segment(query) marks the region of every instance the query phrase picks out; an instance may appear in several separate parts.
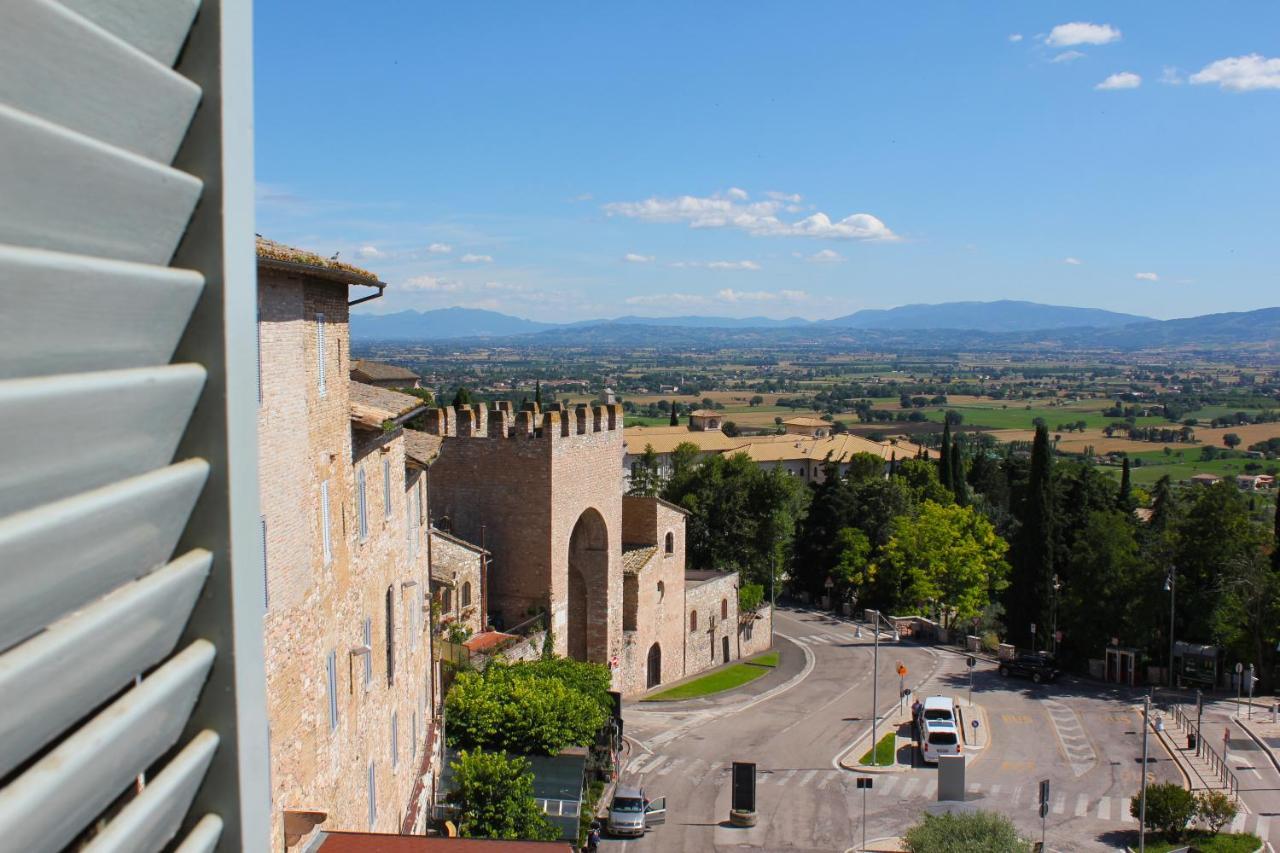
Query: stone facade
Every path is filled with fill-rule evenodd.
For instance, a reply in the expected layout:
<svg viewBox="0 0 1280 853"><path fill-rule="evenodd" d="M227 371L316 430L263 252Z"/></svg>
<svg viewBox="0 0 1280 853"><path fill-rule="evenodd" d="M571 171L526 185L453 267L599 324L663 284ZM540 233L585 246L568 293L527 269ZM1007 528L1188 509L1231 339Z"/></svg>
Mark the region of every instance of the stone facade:
<svg viewBox="0 0 1280 853"><path fill-rule="evenodd" d="M487 552L480 547L445 532L431 529L430 536L432 602L439 606L439 625L458 624L473 635L480 633L487 623L485 568Z"/></svg>
<svg viewBox="0 0 1280 853"><path fill-rule="evenodd" d="M421 826L424 801L432 797L433 725L437 704L429 620L424 617L424 596L428 587L426 531L427 493L426 472L406 467L402 430L353 430L349 394L348 285L331 270L310 274L304 264L281 265L259 260L260 442L260 493L265 555L265 646L272 789L272 851L301 849L317 829L401 831L408 815ZM285 816L285 812L323 812L320 824ZM365 491L363 531L359 494L361 482Z"/></svg>
<svg viewBox="0 0 1280 853"><path fill-rule="evenodd" d="M656 498L623 497L623 534L624 545L623 646L620 690L626 696L684 677L685 521L686 511Z"/></svg>
<svg viewBox="0 0 1280 853"><path fill-rule="evenodd" d="M740 614L738 629L738 642L741 657L747 658L770 649L772 645L772 611L767 603L754 614L754 618L749 614Z"/></svg>
<svg viewBox="0 0 1280 853"><path fill-rule="evenodd" d="M685 575L685 590L686 632L684 662L686 676L738 659L741 655L738 640L738 604L737 593L739 581L737 572L687 571Z"/></svg>

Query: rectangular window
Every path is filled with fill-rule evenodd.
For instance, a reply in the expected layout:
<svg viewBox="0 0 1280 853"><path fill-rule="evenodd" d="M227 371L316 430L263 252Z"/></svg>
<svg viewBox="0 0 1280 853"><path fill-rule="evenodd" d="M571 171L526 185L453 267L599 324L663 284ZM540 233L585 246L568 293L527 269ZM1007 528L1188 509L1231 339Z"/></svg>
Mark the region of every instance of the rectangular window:
<svg viewBox="0 0 1280 853"><path fill-rule="evenodd" d="M416 752L418 737L418 730L417 726L418 716L416 709L412 714L412 723L411 734L412 738L411 743L411 761L416 760Z"/></svg>
<svg viewBox="0 0 1280 853"><path fill-rule="evenodd" d="M416 496L418 523L419 527L425 525L424 505L423 498L425 474L419 476L417 484L417 492Z"/></svg>
<svg viewBox="0 0 1280 853"><path fill-rule="evenodd" d="M257 402L260 407L263 403L262 384L262 363L261 340L261 326L260 307L259 310L259 316L255 325L256 341L257 381Z"/></svg>
<svg viewBox="0 0 1280 853"><path fill-rule="evenodd" d="M337 680L336 651L330 651L327 658L327 676L329 707L329 721L331 731L336 729L338 722L338 703Z"/></svg>
<svg viewBox="0 0 1280 853"><path fill-rule="evenodd" d="M391 468L389 459L383 459L383 487L384 509L384 518L389 518L391 514Z"/></svg>
<svg viewBox="0 0 1280 853"><path fill-rule="evenodd" d="M316 313L317 372L319 396L324 396L326 391L326 351L325 334L326 330L325 317L324 313Z"/></svg>
<svg viewBox="0 0 1280 853"><path fill-rule="evenodd" d="M366 477L364 469L360 468L357 473L357 489L359 532L359 538L362 542L366 540L368 536L368 521L367 508Z"/></svg>
<svg viewBox="0 0 1280 853"><path fill-rule="evenodd" d="M367 689L372 683L372 621L371 617L366 617L363 624L363 643L370 651L364 655L364 684Z"/></svg>
<svg viewBox="0 0 1280 853"><path fill-rule="evenodd" d="M376 801L376 787L375 764L371 761L368 767L368 782L367 786L368 794L368 806L369 828L371 831L375 826L377 814Z"/></svg>
<svg viewBox="0 0 1280 853"><path fill-rule="evenodd" d="M260 533L262 552L262 568L264 588L264 611L269 610L269 586L267 556L267 523L265 515L260 515Z"/></svg>
<svg viewBox="0 0 1280 853"><path fill-rule="evenodd" d="M332 561L332 548L330 528L331 524L330 513L330 505L329 484L326 480L321 483L320 492L321 514L321 540L324 564L329 565Z"/></svg>
<svg viewBox="0 0 1280 853"><path fill-rule="evenodd" d="M393 711L391 717L390 742L391 760L391 764L393 771L398 767L398 712Z"/></svg>

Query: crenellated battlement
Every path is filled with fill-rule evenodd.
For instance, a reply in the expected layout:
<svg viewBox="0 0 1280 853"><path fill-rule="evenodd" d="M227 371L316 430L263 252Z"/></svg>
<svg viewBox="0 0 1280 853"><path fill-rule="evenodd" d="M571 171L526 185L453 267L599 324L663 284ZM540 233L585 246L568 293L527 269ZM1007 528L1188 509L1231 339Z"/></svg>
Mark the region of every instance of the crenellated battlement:
<svg viewBox="0 0 1280 853"><path fill-rule="evenodd" d="M510 401L496 401L487 410L481 405L439 408L425 412L426 432L448 438L481 437L515 439L566 439L603 432L616 432L620 438L624 424L624 414L620 403L593 407L582 404L570 409L556 402L543 411L535 403L527 403L519 410L514 410Z"/></svg>

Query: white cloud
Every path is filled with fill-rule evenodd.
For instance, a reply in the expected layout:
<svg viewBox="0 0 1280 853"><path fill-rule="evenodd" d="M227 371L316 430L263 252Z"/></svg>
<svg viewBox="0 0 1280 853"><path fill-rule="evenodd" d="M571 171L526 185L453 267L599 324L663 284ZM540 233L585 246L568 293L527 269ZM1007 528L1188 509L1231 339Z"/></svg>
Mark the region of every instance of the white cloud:
<svg viewBox="0 0 1280 853"><path fill-rule="evenodd" d="M394 286L395 290L407 292L458 292L462 287L461 282L440 279L433 276L424 275L409 278Z"/></svg>
<svg viewBox="0 0 1280 853"><path fill-rule="evenodd" d="M583 193L573 196L570 200L574 202L580 202L591 201L594 197L592 193L586 192L588 193Z"/></svg>
<svg viewBox="0 0 1280 853"><path fill-rule="evenodd" d="M1013 33L1008 36L1008 41L1012 43L1017 43L1023 41L1023 35L1019 33Z"/></svg>
<svg viewBox="0 0 1280 853"><path fill-rule="evenodd" d="M720 270L751 271L757 271L761 269L761 265L757 261L747 260L735 261L720 260L711 262L695 261L681 261L673 262L669 266L680 269L691 268L700 268Z"/></svg>
<svg viewBox="0 0 1280 853"><path fill-rule="evenodd" d="M721 301L731 303L747 302L802 301L808 297L805 291L784 289L777 291L739 291L726 288L717 291L716 297Z"/></svg>
<svg viewBox="0 0 1280 853"><path fill-rule="evenodd" d="M1063 259L1063 263L1070 265L1081 265L1082 261L1077 258L1073 257L1067 257Z"/></svg>
<svg viewBox="0 0 1280 853"><path fill-rule="evenodd" d="M430 244L427 248L427 252L434 254L447 254L453 252L453 248L451 245L444 243L436 242Z"/></svg>
<svg viewBox="0 0 1280 853"><path fill-rule="evenodd" d="M1117 90L1138 88L1141 85L1142 79L1140 75L1132 72L1120 72L1109 76L1103 81L1094 87L1097 90Z"/></svg>
<svg viewBox="0 0 1280 853"><path fill-rule="evenodd" d="M1247 55L1222 59L1211 63L1189 77L1191 84L1216 84L1225 90L1239 92L1268 89L1280 89L1280 58L1267 58L1255 53Z"/></svg>
<svg viewBox="0 0 1280 853"><path fill-rule="evenodd" d="M1046 39L1046 43L1052 46L1071 46L1084 44L1093 45L1103 45L1119 40L1122 33L1108 24L1096 24L1085 22L1073 22L1055 26L1050 32Z"/></svg>
<svg viewBox="0 0 1280 853"><path fill-rule="evenodd" d="M728 198L739 201L746 201L749 197L746 191L736 187L731 187L725 192Z"/></svg>
<svg viewBox="0 0 1280 853"><path fill-rule="evenodd" d="M789 194L777 191L766 191L764 194L766 197L775 201L784 202L793 205L800 203L803 197L797 193Z"/></svg>
<svg viewBox="0 0 1280 853"><path fill-rule="evenodd" d="M843 256L831 249L823 249L807 257L808 261L816 263L838 263L846 260Z"/></svg>
<svg viewBox="0 0 1280 853"><path fill-rule="evenodd" d="M606 214L652 222L687 223L692 228L736 228L756 236L804 236L831 239L850 239L876 241L891 241L899 239L880 219L868 213L857 213L836 221L820 212L794 222L779 220L778 213L789 209L785 203L775 198L764 201L746 201L731 190L723 194L716 194L708 197L682 196L671 198L652 197L639 202L614 202L603 205Z"/></svg>
<svg viewBox="0 0 1280 853"><path fill-rule="evenodd" d="M1169 85L1179 85L1184 82L1184 78L1176 67L1172 66L1164 66L1161 73L1160 82Z"/></svg>
<svg viewBox="0 0 1280 853"><path fill-rule="evenodd" d="M482 254L473 254L469 253L461 256L460 261L467 264L488 263L492 263L493 259L491 256Z"/></svg>
<svg viewBox="0 0 1280 853"><path fill-rule="evenodd" d="M649 263L655 260L654 256L645 255L628 252L623 257L624 260L631 263Z"/></svg>
<svg viewBox="0 0 1280 853"><path fill-rule="evenodd" d="M1135 279L1146 281L1155 282L1159 280L1158 274L1153 272L1139 272L1134 275Z"/></svg>
<svg viewBox="0 0 1280 853"><path fill-rule="evenodd" d="M1049 61L1055 63L1067 63L1086 56L1084 53L1074 50L1069 50L1058 54Z"/></svg>
<svg viewBox="0 0 1280 853"><path fill-rule="evenodd" d="M683 293L666 293L664 294L646 294L627 297L624 302L629 305L644 305L657 304L662 305L679 304L683 305L694 304L706 304L706 298L700 295Z"/></svg>
<svg viewBox="0 0 1280 853"><path fill-rule="evenodd" d="M369 243L360 247L356 253L358 258L365 259L375 259L385 257L385 253Z"/></svg>

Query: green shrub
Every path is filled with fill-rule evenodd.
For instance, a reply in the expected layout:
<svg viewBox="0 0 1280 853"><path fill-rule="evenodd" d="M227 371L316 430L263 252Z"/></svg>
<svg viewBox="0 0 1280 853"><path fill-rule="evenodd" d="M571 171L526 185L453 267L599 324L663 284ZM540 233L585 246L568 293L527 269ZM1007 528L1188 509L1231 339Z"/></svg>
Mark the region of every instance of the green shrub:
<svg viewBox="0 0 1280 853"><path fill-rule="evenodd" d="M458 830L461 837L502 839L557 840L560 834L558 828L545 819L533 796L533 777L528 760L479 750L470 752L464 750L450 766L453 774L446 801L459 808Z"/></svg>
<svg viewBox="0 0 1280 853"><path fill-rule="evenodd" d="M922 821L909 829L904 836L905 848L912 853L1029 853L1033 848L1032 842L1020 837L1011 821L1002 815L980 811L964 814L925 815Z"/></svg>
<svg viewBox="0 0 1280 853"><path fill-rule="evenodd" d="M1196 797L1196 812L1199 819L1215 834L1234 819L1238 812L1238 806L1228 795L1221 791L1203 791Z"/></svg>
<svg viewBox="0 0 1280 853"><path fill-rule="evenodd" d="M1179 839L1183 836L1189 823L1196 814L1197 804L1193 795L1181 786L1173 783L1148 784L1146 791L1146 827L1162 833L1171 840ZM1140 819L1141 809L1141 795L1136 795L1131 799L1130 812L1133 817Z"/></svg>

